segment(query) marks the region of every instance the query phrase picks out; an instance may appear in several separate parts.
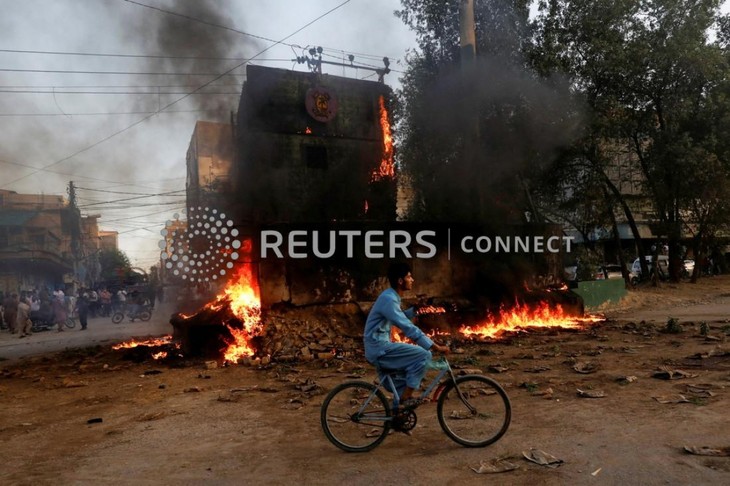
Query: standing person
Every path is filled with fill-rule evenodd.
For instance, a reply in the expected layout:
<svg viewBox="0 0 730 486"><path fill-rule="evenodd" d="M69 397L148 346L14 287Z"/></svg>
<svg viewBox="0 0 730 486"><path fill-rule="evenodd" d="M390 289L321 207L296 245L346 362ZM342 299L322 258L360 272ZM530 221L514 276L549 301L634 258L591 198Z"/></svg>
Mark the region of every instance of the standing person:
<svg viewBox="0 0 730 486"><path fill-rule="evenodd" d="M88 293L89 297L88 302L89 313L92 318L96 317L99 311L99 297L98 293L94 290L90 289Z"/></svg>
<svg viewBox="0 0 730 486"><path fill-rule="evenodd" d="M126 290L122 289L119 289L116 294L118 306L117 310L123 313L126 311L126 306L127 294Z"/></svg>
<svg viewBox="0 0 730 486"><path fill-rule="evenodd" d="M18 293L10 293L5 299L3 303L3 316L7 326L12 334L16 334L16 327L18 304Z"/></svg>
<svg viewBox="0 0 730 486"><path fill-rule="evenodd" d="M21 298L18 304L17 313L16 328L20 334L19 338L23 338L32 334L32 322L30 319L30 310L31 308L26 299L27 298Z"/></svg>
<svg viewBox="0 0 730 486"><path fill-rule="evenodd" d="M101 317L108 317L111 313L111 304L112 294L105 288L99 292L99 298L101 306Z"/></svg>
<svg viewBox="0 0 730 486"><path fill-rule="evenodd" d="M83 288L77 300L75 309L77 313L81 326L80 330L87 330L89 308L90 306L89 297L88 293L84 292Z"/></svg>
<svg viewBox="0 0 730 486"><path fill-rule="evenodd" d="M401 310L401 298L405 291L412 289L414 280L409 266L404 263L393 263L388 270L388 278L391 286L380 294L367 317L364 333L365 358L378 368L406 371L405 384L399 384L396 391L400 394L401 407L412 408L421 403L412 395L420 385L425 374L427 362L432 358L431 350L447 354L450 348L435 343L409 320L415 316L414 309ZM391 326L395 326L417 345L391 342Z"/></svg>
<svg viewBox="0 0 730 486"><path fill-rule="evenodd" d="M61 291L60 295L55 292L52 304L54 318L54 322L57 326L58 333L64 331L63 327L66 323L68 316L64 295Z"/></svg>

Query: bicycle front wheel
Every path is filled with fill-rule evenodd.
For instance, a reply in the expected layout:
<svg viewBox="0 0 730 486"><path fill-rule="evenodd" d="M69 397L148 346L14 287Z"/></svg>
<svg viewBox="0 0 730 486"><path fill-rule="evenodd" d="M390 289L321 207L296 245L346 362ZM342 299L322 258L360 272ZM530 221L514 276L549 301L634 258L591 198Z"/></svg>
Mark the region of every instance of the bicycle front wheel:
<svg viewBox="0 0 730 486"><path fill-rule="evenodd" d="M114 324L116 324L120 323L123 319L124 318L124 314L120 312L117 312L113 314L111 319Z"/></svg>
<svg viewBox="0 0 730 486"><path fill-rule="evenodd" d="M439 397L437 407L437 414L440 425L444 431L452 440L466 447L483 447L495 442L505 434L511 421L511 404L505 392L499 384L489 378L479 375L469 375L455 379L457 386L452 383L448 384Z"/></svg>
<svg viewBox="0 0 730 486"><path fill-rule="evenodd" d="M365 382L359 381L344 383L339 385L331 391L325 399L321 408L321 424L327 438L337 447L347 452L366 452L373 449L383 441L387 435L391 424L391 415L387 400L383 393L375 385Z"/></svg>
<svg viewBox="0 0 730 486"><path fill-rule="evenodd" d="M66 327L71 329L75 327L76 325L76 318L72 317L68 317L65 323L65 325Z"/></svg>

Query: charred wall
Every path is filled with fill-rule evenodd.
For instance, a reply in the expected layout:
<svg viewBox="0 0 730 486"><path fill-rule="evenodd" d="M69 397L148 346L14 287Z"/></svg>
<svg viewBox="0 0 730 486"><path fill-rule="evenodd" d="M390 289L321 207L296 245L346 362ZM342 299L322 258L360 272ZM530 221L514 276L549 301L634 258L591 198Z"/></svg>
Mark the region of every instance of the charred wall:
<svg viewBox="0 0 730 486"><path fill-rule="evenodd" d="M387 106L392 90L381 83L248 65L247 77L239 104L236 135L239 156L233 172L233 180L237 202L236 213L240 221L257 223L380 220L395 220L396 185L393 177L373 182L372 174L380 165L383 155L383 135L379 120L379 97L384 97Z"/></svg>
<svg viewBox="0 0 730 486"><path fill-rule="evenodd" d="M459 248L463 236L494 235L489 229L473 225L428 224L407 222L335 222L316 224L286 223L266 225L259 228L254 238L252 258L258 265L262 306L267 308L282 303L301 305L372 301L389 285L385 276L392 260L405 261L410 264L416 281L410 299L422 294L431 298L450 299L464 298L490 306L513 302L524 294L526 288L536 288L552 282L562 275L561 253L466 253ZM313 256L312 236L316 232L319 250L324 254L331 248L329 236L331 232L360 232L361 237L353 237L350 252L342 237L337 238L336 253L326 259ZM516 225L503 234L517 236L561 236L558 225ZM285 236L281 248L283 258L276 257L270 250L262 259L260 231L275 231ZM408 246L410 258L397 251L395 258L390 258L387 237L393 231L411 234L413 242ZM375 249L384 256L374 257L366 255L364 235L368 231L382 232L385 244ZM288 252L286 237L292 231L300 232L305 245L296 249L297 253L307 253L307 258L300 258ZM415 237L421 230L434 233L427 239L433 249L419 244ZM431 249L436 250L430 256L423 258L417 255L429 253Z"/></svg>

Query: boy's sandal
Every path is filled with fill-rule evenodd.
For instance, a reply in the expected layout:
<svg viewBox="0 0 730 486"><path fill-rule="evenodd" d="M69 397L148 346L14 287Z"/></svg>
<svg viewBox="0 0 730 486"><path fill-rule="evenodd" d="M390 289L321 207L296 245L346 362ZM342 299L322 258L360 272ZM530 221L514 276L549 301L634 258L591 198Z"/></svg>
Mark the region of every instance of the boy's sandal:
<svg viewBox="0 0 730 486"><path fill-rule="evenodd" d="M419 406L429 401L428 399L416 398L409 398L400 403L400 409L414 409Z"/></svg>

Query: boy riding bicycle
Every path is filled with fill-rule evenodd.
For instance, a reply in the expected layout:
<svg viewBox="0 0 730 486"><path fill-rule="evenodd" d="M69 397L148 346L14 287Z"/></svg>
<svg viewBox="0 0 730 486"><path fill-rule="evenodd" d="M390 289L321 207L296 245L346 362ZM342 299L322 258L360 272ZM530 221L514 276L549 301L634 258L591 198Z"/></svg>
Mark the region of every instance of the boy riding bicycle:
<svg viewBox="0 0 730 486"><path fill-rule="evenodd" d="M414 309L401 310L401 298L405 291L412 289L414 280L409 266L404 263L392 263L388 271L388 278L391 286L379 295L366 320L364 335L365 358L380 370L401 370L405 372L405 383L396 384L402 408L412 408L420 404L419 400L413 397L413 393L420 385L426 371L426 365L432 357L431 350L447 354L450 348L435 343L409 320L415 316ZM391 342L391 326L395 326L417 345Z"/></svg>

